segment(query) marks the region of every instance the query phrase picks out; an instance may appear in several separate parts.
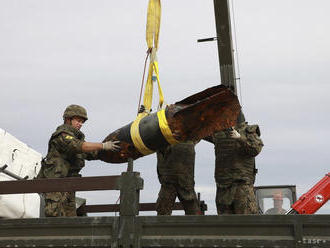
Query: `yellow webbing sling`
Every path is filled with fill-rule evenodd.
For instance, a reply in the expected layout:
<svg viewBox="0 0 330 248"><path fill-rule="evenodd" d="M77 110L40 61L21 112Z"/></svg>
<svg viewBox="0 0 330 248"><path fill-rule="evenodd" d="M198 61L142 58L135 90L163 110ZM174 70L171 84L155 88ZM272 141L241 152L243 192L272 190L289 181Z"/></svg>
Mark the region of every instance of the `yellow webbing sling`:
<svg viewBox="0 0 330 248"><path fill-rule="evenodd" d="M141 119L149 114L150 109L151 109L153 93L153 76L157 80L159 97L159 108L162 108L164 102L164 98L162 89L160 84L158 63L156 53L158 49L159 33L160 29L161 11L161 5L160 0L149 0L147 17L146 34L146 38L148 49L149 54L150 52L150 62L148 72L148 76L144 94L143 103L147 112L139 113L135 121L132 123L130 131L132 140L135 146L142 154L147 155L152 153L155 151L150 150L143 142L139 132L139 124ZM159 124L161 131L164 136L169 143L177 143L173 136L172 132L168 126L164 111L164 113L158 115Z"/></svg>
<svg viewBox="0 0 330 248"><path fill-rule="evenodd" d="M153 85L153 77L155 74L158 85L159 97L159 107L161 108L163 104L164 100L162 89L160 85L158 63L156 54L158 49L159 37L160 26L161 14L161 5L160 0L150 0L149 2L148 9L146 31L146 40L149 52L151 52L150 57L150 62L149 66L147 82L146 84L143 104L148 112L151 107L152 103Z"/></svg>
<svg viewBox="0 0 330 248"><path fill-rule="evenodd" d="M168 125L167 119L166 118L165 111L163 108L162 110L157 112L158 119L159 125L161 132L166 140L169 144L175 144L180 143L174 137L172 132Z"/></svg>

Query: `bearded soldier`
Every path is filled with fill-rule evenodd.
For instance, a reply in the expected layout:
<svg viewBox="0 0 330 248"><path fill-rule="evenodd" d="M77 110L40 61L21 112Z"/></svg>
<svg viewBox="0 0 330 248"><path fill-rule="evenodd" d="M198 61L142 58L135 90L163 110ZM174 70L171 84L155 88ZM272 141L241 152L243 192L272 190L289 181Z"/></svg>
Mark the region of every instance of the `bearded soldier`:
<svg viewBox="0 0 330 248"><path fill-rule="evenodd" d="M48 144L48 151L47 156L43 159L41 169L38 175L38 178L52 178L75 177L81 176L79 173L85 164L85 160L98 160L98 151L102 150L120 150L119 141L110 141L103 143L94 143L85 141L85 136L80 130L85 121L88 119L86 109L78 105L69 105L65 110L63 116L64 124L60 125L52 135ZM76 216L75 192L52 192L44 194L45 202L45 217L71 216Z"/></svg>
<svg viewBox="0 0 330 248"><path fill-rule="evenodd" d="M194 188L194 176L195 154L195 143L191 142L187 142L174 145L170 145L157 152L157 171L159 180L161 184L161 188L158 196L156 209L158 215L171 215L174 205L176 197L178 197L183 206L186 215L197 215L201 214L199 205Z"/></svg>
<svg viewBox="0 0 330 248"><path fill-rule="evenodd" d="M257 170L255 166L255 158L260 152L263 146L263 142L260 138L260 130L258 125L249 125L245 120L244 116L241 111L235 127L229 130L218 132L205 139L211 142L215 145L216 166L215 164L215 179L217 187L216 198L217 214L257 214L258 211L253 187Z"/></svg>

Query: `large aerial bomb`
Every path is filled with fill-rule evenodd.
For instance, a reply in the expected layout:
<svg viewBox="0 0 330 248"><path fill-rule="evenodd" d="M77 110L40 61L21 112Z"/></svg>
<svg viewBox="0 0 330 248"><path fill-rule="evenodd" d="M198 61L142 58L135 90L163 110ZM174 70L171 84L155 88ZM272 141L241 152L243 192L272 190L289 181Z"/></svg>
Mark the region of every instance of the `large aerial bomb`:
<svg viewBox="0 0 330 248"><path fill-rule="evenodd" d="M111 140L116 140L120 141L121 150L117 152L113 151L100 151L99 158L103 161L111 163L122 163L127 162L129 158L135 159L153 153L161 148L170 144L174 144L190 140L197 141L216 132L235 126L237 117L241 109L237 96L224 86L220 85L207 89L173 104L169 105L164 109L152 114L140 114L136 120L125 126L113 132L106 137L103 142Z"/></svg>

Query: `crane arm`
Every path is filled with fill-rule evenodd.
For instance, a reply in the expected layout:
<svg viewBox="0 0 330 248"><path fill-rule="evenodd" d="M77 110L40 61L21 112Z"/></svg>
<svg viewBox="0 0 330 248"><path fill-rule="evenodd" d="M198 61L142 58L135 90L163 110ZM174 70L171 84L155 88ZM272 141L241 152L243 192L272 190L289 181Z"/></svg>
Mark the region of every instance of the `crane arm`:
<svg viewBox="0 0 330 248"><path fill-rule="evenodd" d="M291 207L292 209L287 213L290 214L312 214L314 213L325 204L326 204L330 197L330 173L328 173L316 184L306 193L301 196Z"/></svg>
<svg viewBox="0 0 330 248"><path fill-rule="evenodd" d="M228 0L214 0L214 5L216 26L218 47L218 53L219 57L220 69L221 80L222 84L229 88L237 95L237 89L235 75L235 70L233 50L233 45L231 27L230 11L229 4Z"/></svg>

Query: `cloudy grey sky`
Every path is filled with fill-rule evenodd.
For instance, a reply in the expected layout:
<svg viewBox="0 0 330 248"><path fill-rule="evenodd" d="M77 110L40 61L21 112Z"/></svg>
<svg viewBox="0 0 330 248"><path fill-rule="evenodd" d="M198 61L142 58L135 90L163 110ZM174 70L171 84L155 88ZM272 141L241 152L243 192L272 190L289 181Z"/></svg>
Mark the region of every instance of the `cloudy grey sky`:
<svg viewBox="0 0 330 248"><path fill-rule="evenodd" d="M83 128L88 141L100 141L111 132L129 123L135 119L146 49L145 32L147 0L0 0L0 117L0 127L43 154L47 153L47 143L50 135L61 122L62 113L67 105L74 103L86 106L90 119ZM238 64L239 63L242 106L249 123L260 125L265 147L257 159L258 174L256 185L269 185L284 184L297 185L298 195L302 194L329 171L329 95L328 72L330 67L329 0L310 1L304 0L232 0L236 24ZM220 78L216 42L196 43L197 39L216 36L213 0L162 0L162 19L158 57L160 69L160 78L167 103L173 103L201 90L219 84ZM215 214L214 154L213 145L201 141L196 148L196 188L208 205L208 214ZM156 160L154 154L135 161L135 170L140 172L145 181L145 188L141 193L141 202L156 201L159 185L156 173ZM101 162L88 162L83 172L83 176L115 175L126 169L126 164L108 164ZM90 192L80 194L87 197L88 204L115 203L119 193L109 192ZM319 212L330 213L329 203Z"/></svg>

